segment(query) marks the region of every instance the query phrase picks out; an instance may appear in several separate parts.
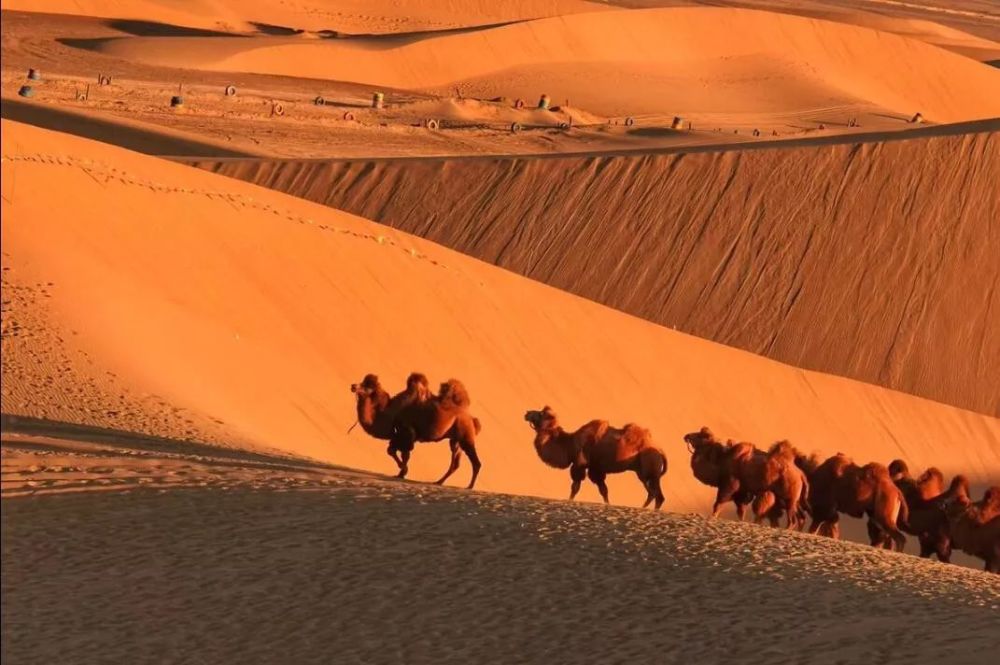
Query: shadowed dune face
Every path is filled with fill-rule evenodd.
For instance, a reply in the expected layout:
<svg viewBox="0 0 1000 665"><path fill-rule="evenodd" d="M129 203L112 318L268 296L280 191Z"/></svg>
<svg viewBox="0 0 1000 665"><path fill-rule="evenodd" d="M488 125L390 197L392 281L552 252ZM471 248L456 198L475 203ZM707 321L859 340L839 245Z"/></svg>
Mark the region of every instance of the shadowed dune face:
<svg viewBox="0 0 1000 665"><path fill-rule="evenodd" d="M688 154L331 162L239 162L201 163L206 168L358 214L440 243L512 271L661 324L796 365L859 379L993 415L1000 414L996 377L1000 372L1000 330L993 314L1000 310L1000 265L991 242L1000 210L995 184L1000 180L1000 134L986 126L976 133L878 143Z"/></svg>
<svg viewBox="0 0 1000 665"><path fill-rule="evenodd" d="M350 428L357 416L356 399L346 388L371 371L390 395L404 389L407 375L418 369L434 384L461 376L483 428L475 443L484 467L476 488L565 498L565 472L545 467L525 439L523 413L535 404L554 403L567 422L582 422L596 414L618 423L641 422L671 461L688 459L682 435L701 422L750 440L789 439L820 451L843 450L859 459L904 458L916 467L939 465L945 473L968 472L977 483L993 477L1000 465L1000 430L996 419L845 379L808 372L660 327L509 273L404 233L269 190L97 143L4 121L3 216L5 323L25 333L4 337L5 412L242 445L269 446L358 468L387 472L386 445ZM708 511L714 491L697 482L682 463L673 464L663 483L667 505L678 511ZM448 445L423 443L411 461L410 479L431 481L448 466ZM640 506L647 494L634 480L618 475L607 479L615 504ZM595 501L597 493L585 486L580 498ZM52 196L51 182L59 180L59 196Z"/></svg>

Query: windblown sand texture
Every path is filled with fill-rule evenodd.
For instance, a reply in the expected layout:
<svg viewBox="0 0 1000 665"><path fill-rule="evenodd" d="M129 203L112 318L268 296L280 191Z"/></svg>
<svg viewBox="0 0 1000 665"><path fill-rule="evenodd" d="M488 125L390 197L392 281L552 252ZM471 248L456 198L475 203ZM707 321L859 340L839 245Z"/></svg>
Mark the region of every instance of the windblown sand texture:
<svg viewBox="0 0 1000 665"><path fill-rule="evenodd" d="M875 140L783 149L574 156L570 157L325 162L321 161L224 161L200 166L383 222L526 276L667 326L799 366L854 378L993 415L1000 415L1000 325L1000 262L997 257L1000 210L1000 120L964 128L967 133L936 137L940 127L900 141Z"/></svg>
<svg viewBox="0 0 1000 665"><path fill-rule="evenodd" d="M870 548L862 521L846 518L844 542L732 521L707 519L715 491L694 480L682 436L702 426L765 447L785 437L804 451L886 463L895 458L970 476L974 498L1000 479L998 372L1000 153L998 149L1000 16L988 2L743 0L727 2L520 0L230 2L2 0L2 251L2 627L3 663L396 663L691 662L846 663L991 662L1000 621L1000 581L965 554L949 565L918 559L913 536L903 554ZM404 482L384 447L356 427L351 384L374 371L392 392L416 369L437 383L459 377L470 391L483 470L471 493L467 459L443 489L430 484L448 465L447 443L418 443ZM664 512L636 510L646 496L632 473L609 476L612 506L602 506L591 483L569 503L570 476L539 461L524 413L548 404L573 428L592 418L643 425L669 458ZM16 97L30 66L43 71L30 99ZM369 108L373 91L385 91L386 109ZM558 109L533 108L544 91Z"/></svg>

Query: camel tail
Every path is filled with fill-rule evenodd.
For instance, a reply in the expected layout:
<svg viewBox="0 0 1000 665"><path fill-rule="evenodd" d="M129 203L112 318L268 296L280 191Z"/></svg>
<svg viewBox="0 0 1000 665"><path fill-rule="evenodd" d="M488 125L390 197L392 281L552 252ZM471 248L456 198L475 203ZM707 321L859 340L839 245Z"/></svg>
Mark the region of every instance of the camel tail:
<svg viewBox="0 0 1000 665"><path fill-rule="evenodd" d="M661 450L657 449L661 466L658 476L660 477L664 476L667 472L668 468L668 461L665 453Z"/></svg>
<svg viewBox="0 0 1000 665"><path fill-rule="evenodd" d="M803 484L800 496L800 500L799 502L801 507L808 515L812 516L812 508L809 500L810 490L810 486L807 474L803 473Z"/></svg>
<svg viewBox="0 0 1000 665"><path fill-rule="evenodd" d="M909 508L905 497L900 494L899 499L900 505L898 514L896 520L896 524L897 528L909 531L910 529L908 519L909 521Z"/></svg>
<svg viewBox="0 0 1000 665"><path fill-rule="evenodd" d="M481 428L481 423L479 419L475 417L472 418L472 419L475 431L477 435L481 432L482 426Z"/></svg>

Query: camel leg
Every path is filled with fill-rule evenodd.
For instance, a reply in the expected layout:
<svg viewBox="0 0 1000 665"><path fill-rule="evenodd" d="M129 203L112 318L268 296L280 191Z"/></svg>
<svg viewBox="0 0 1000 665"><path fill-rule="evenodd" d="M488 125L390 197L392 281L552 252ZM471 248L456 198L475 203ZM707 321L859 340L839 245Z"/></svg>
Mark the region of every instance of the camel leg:
<svg viewBox="0 0 1000 665"><path fill-rule="evenodd" d="M458 445L469 459L472 467L472 474L470 482L466 489L473 489L480 471L482 465L477 452L475 445L472 441L465 440L461 440Z"/></svg>
<svg viewBox="0 0 1000 665"><path fill-rule="evenodd" d="M605 481L606 477L606 474L597 471L592 467L588 469L588 476L593 483L597 486L601 496L606 504L610 504L608 488Z"/></svg>
<svg viewBox="0 0 1000 665"><path fill-rule="evenodd" d="M570 468L571 482L571 491L569 499L572 501L579 492L583 480L587 474L587 470L585 466L574 465Z"/></svg>
<svg viewBox="0 0 1000 665"><path fill-rule="evenodd" d="M739 481L731 480L719 486L716 499L713 508L712 517L716 519L721 511L721 507L726 503L733 500L739 488ZM741 510L745 512L745 505L741 506L739 502L737 504L737 512L742 521L742 513Z"/></svg>
<svg viewBox="0 0 1000 665"><path fill-rule="evenodd" d="M661 479L657 477L658 478L652 478L644 482L646 488L648 493L647 498L642 507L645 508L649 506L649 504L655 501L655 509L658 510L661 508L665 498L662 491L661 484Z"/></svg>
<svg viewBox="0 0 1000 665"><path fill-rule="evenodd" d="M873 518L869 517L866 525L870 543L871 546L878 548L885 548L887 539L883 531Z"/></svg>
<svg viewBox="0 0 1000 665"><path fill-rule="evenodd" d="M946 563L950 563L950 559L952 551L950 537L944 536L939 536L935 546L935 551L940 562Z"/></svg>
<svg viewBox="0 0 1000 665"><path fill-rule="evenodd" d="M400 470L396 477L401 479L405 478L408 472L408 461L410 457L410 449L403 449L400 453L401 457L400 466Z"/></svg>
<svg viewBox="0 0 1000 665"><path fill-rule="evenodd" d="M936 549L935 544L932 539L928 534L919 534L918 539L920 550L919 558L930 558L934 554Z"/></svg>
<svg viewBox="0 0 1000 665"><path fill-rule="evenodd" d="M461 451L460 451L457 440L450 440L449 443L451 455L450 465L446 473L435 483L442 486L448 478L457 470L460 464L460 459Z"/></svg>

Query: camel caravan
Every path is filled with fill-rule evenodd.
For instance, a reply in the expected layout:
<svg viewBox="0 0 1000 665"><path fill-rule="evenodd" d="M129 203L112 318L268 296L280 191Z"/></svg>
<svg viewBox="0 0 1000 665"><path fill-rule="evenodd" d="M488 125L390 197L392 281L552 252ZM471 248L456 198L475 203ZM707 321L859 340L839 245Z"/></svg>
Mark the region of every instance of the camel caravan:
<svg viewBox="0 0 1000 665"><path fill-rule="evenodd" d="M783 514L788 528L804 529L806 514L812 518L807 532L838 538L840 514L866 519L871 545L903 552L907 533L918 538L921 558L935 557L948 564L955 548L984 561L986 571L1000 574L1000 487L989 487L980 501L971 501L968 478L958 474L946 489L942 472L933 466L914 478L903 460L893 460L888 467L875 462L859 466L841 452L821 462L816 455L805 456L786 441L778 442L765 452L746 442L719 441L707 426L683 436L691 456L691 469L699 481L718 490L712 513L716 517L727 502L734 502L738 518L743 520L747 506L751 506L757 523L767 518L775 527Z"/></svg>
<svg viewBox="0 0 1000 665"><path fill-rule="evenodd" d="M711 515L716 518L730 501L742 521L749 506L756 522L794 529L820 535L840 538L840 515L866 519L871 545L903 552L907 534L917 537L922 558L934 556L947 564L956 549L983 560L987 571L1000 573L1000 487L990 487L980 501L970 499L968 478L958 474L946 489L943 474L933 466L914 478L903 460L893 460L888 467L876 462L859 466L840 452L821 462L817 455L805 456L786 440L776 442L765 451L748 442L720 441L707 426L684 436L694 477L701 483L717 489ZM402 392L390 396L375 374L369 374L350 388L356 399L357 422L369 436L388 442L387 453L398 467L398 478L406 478L411 454L417 442L449 441L451 464L436 484L443 484L459 467L463 452L473 467L468 489L473 489L482 466L475 445L482 423L470 413L471 399L463 383L454 378L442 383L434 395L424 374L411 373ZM593 420L572 431L564 430L551 406L525 412L524 419L534 431L534 447L539 460L550 467L570 470L570 500L575 499L586 477L596 486L604 502L610 504L607 475L634 471L647 494L643 506L659 510L665 501L661 482L668 469L666 454L653 444L650 431L632 422L618 429L603 420Z"/></svg>

